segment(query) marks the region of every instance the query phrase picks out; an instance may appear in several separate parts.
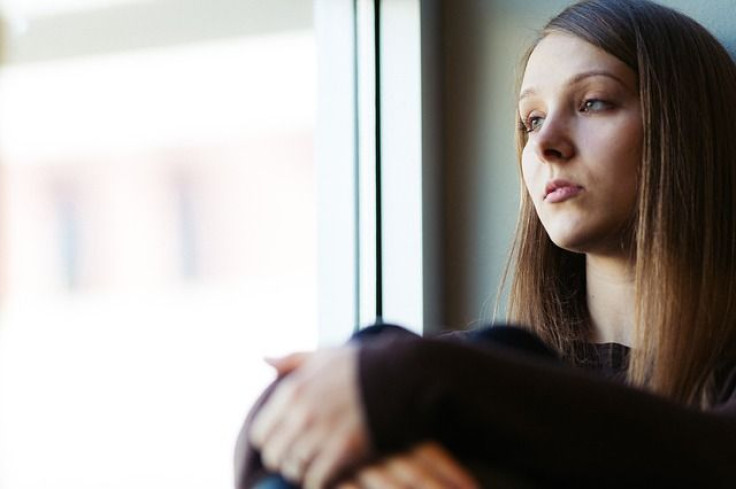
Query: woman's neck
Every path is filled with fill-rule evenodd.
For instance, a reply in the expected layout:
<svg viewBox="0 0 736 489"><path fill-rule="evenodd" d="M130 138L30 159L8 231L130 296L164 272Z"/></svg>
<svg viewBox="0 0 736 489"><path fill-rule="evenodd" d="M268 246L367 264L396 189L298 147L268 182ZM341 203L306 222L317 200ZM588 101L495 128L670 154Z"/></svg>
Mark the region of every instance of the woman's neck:
<svg viewBox="0 0 736 489"><path fill-rule="evenodd" d="M633 265L629 259L614 257L605 257L586 255L586 282L587 304L593 328L592 341L596 343L618 343L630 346L634 323L635 308L634 299L634 272Z"/></svg>

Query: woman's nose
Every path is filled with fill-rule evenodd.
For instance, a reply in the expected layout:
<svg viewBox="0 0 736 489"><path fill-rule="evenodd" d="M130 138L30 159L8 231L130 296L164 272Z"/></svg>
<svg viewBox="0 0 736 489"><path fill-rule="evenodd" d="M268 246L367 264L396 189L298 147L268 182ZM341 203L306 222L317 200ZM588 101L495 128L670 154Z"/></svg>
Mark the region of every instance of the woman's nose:
<svg viewBox="0 0 736 489"><path fill-rule="evenodd" d="M533 138L536 153L540 161L548 163L567 161L573 157L575 153L575 147L573 141L569 122L561 116L548 116Z"/></svg>

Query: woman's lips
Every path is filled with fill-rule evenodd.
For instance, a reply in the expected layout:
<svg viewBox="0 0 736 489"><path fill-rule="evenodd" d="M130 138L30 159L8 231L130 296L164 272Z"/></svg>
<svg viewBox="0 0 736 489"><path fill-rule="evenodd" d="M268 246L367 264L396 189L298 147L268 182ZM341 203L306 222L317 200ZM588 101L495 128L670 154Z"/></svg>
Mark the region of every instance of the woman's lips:
<svg viewBox="0 0 736 489"><path fill-rule="evenodd" d="M556 180L548 184L545 189L545 194L544 201L548 203L560 203L579 195L584 189L583 187L569 182Z"/></svg>

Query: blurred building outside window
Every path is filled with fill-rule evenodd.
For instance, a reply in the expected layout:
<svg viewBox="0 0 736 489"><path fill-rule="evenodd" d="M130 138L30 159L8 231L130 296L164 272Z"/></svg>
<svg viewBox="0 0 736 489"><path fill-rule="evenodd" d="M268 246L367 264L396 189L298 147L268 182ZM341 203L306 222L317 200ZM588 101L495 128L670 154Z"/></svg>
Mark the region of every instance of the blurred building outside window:
<svg viewBox="0 0 736 489"><path fill-rule="evenodd" d="M317 343L317 239L314 146L317 65L310 3L302 0L177 2L168 1L25 0L26 10L6 1L5 63L0 68L0 486L4 489L162 488L231 488L233 442L247 409L273 375L262 361L263 356L313 348ZM186 38L127 49L43 56L37 25L51 29L49 52L69 50L64 35L48 27L55 23L84 28L83 20L114 11L124 20L139 12L141 29L156 27L145 13L198 3L202 14L225 8L223 18L238 14L247 25L255 14L277 20L282 13L262 10L292 9L289 25L248 33ZM90 42L94 44L98 26L90 25ZM294 22L293 10L309 13ZM29 61L15 54L35 52ZM175 22L180 14L172 9L170 20Z"/></svg>

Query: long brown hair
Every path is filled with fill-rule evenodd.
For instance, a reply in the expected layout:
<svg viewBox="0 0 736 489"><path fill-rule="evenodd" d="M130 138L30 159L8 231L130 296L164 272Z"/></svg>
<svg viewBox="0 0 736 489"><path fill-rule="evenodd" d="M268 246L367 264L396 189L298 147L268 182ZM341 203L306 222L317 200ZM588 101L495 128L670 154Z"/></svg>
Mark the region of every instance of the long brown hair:
<svg viewBox="0 0 736 489"><path fill-rule="evenodd" d="M635 261L636 329L629 368L630 382L675 400L693 405L708 405L712 378L720 362L736 353L736 139L732 123L736 108L736 66L726 50L707 30L685 15L645 0L588 0L572 5L549 22L534 46L550 32L566 32L594 45L623 61L636 72L644 131L642 158L639 170L638 202L631 223L631 248ZM586 307L584 255L563 250L552 243L537 216L528 194L523 188L520 216L508 271L512 274L508 312L510 320L528 325L565 355L575 355L575 345L589 337L590 323ZM526 142L526 132L517 132L518 156ZM522 60L522 73L534 45Z"/></svg>

